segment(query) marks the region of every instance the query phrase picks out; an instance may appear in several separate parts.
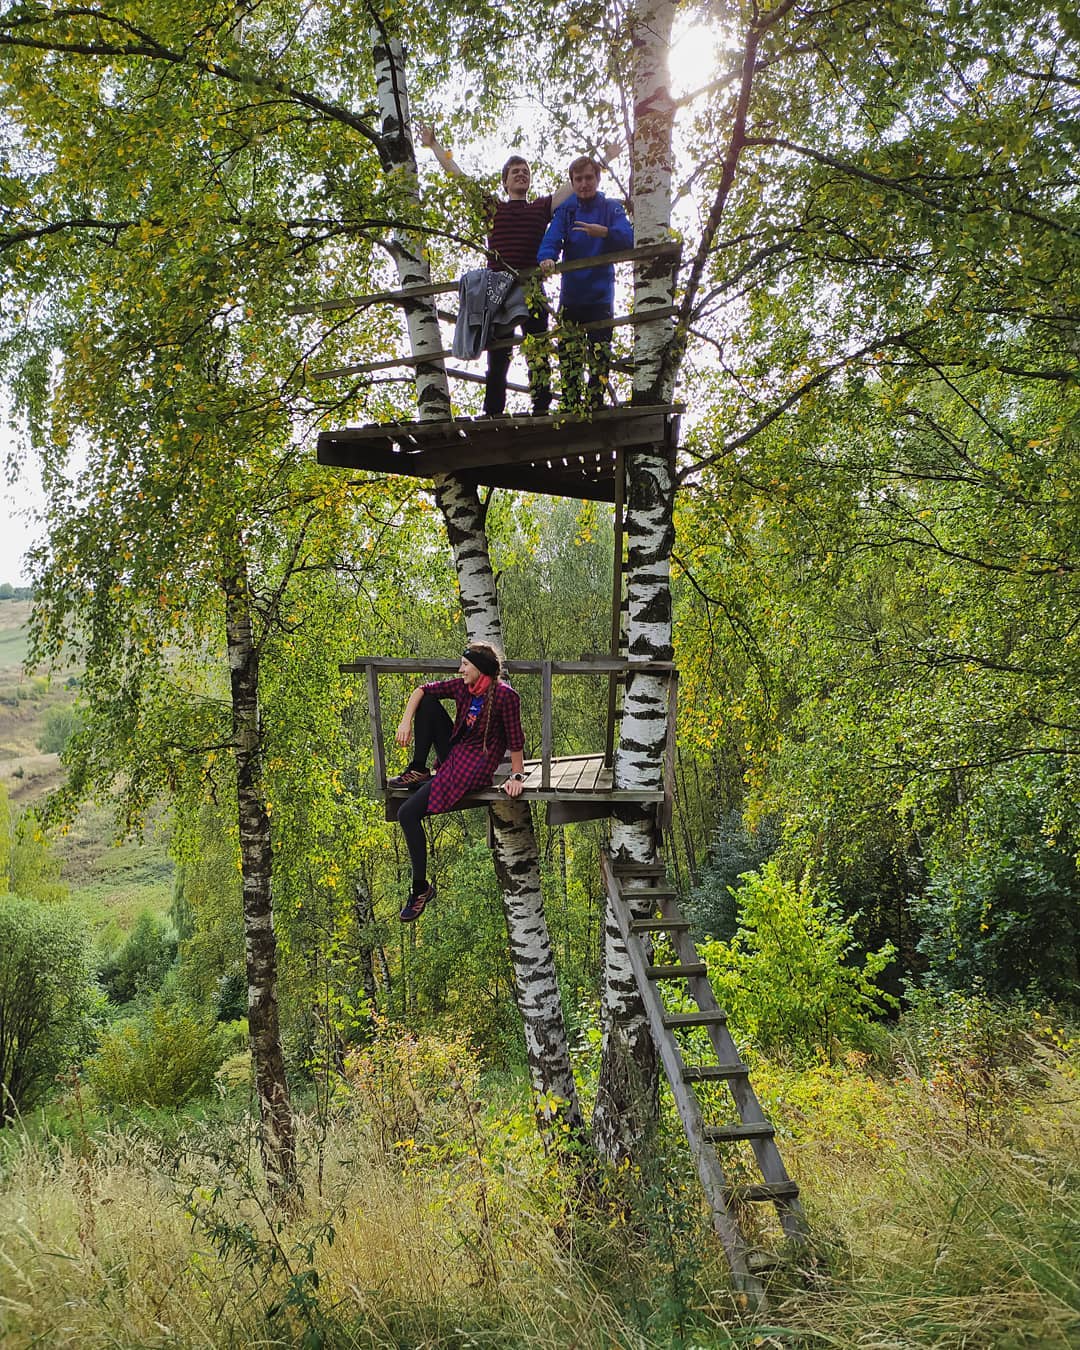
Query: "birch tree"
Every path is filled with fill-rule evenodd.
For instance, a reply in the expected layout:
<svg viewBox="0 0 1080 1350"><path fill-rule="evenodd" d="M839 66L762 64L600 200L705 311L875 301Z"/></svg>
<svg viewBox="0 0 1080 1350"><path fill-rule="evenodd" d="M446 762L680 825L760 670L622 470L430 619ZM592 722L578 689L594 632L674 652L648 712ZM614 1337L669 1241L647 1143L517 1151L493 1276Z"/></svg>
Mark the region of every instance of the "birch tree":
<svg viewBox="0 0 1080 1350"><path fill-rule="evenodd" d="M540 882L539 853L528 803L508 799L489 808L493 826L495 868L502 889L514 977L515 995L525 1028L525 1042L538 1117L545 1135L555 1123L576 1135L582 1124ZM440 475L433 484L454 557L463 616L469 640L503 645L498 601L485 532L485 509L475 488L450 475ZM377 27L372 33L372 48L379 102L384 165L414 196L418 215L419 199L402 43ZM433 302L415 297L404 302L410 345L416 364L417 401L422 420L446 420L450 410L449 390L443 366L418 359L443 347ZM396 232L389 246L403 288L430 280L421 234L405 229Z"/></svg>

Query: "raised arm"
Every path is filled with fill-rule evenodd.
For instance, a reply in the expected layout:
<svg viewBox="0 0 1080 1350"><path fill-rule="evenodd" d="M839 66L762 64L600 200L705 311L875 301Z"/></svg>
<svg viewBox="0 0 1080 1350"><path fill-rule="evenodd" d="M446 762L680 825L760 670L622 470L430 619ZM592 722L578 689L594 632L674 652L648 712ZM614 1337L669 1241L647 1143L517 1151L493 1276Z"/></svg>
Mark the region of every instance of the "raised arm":
<svg viewBox="0 0 1080 1350"><path fill-rule="evenodd" d="M431 126L424 124L417 124L417 128L421 142L424 146L432 151L443 170L452 176L468 177L466 173L456 162L447 150L439 143Z"/></svg>
<svg viewBox="0 0 1080 1350"><path fill-rule="evenodd" d="M552 210L556 209L573 194L573 188L568 177L552 195ZM606 144L601 161L602 167L609 168L610 161L618 157L623 148L623 141L615 140Z"/></svg>

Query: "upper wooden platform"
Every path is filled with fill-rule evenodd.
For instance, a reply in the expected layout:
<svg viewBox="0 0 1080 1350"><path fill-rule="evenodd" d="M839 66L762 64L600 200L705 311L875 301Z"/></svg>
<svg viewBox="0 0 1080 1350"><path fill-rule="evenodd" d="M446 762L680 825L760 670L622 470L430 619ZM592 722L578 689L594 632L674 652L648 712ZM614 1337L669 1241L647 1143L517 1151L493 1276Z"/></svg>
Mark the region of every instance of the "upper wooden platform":
<svg viewBox="0 0 1080 1350"><path fill-rule="evenodd" d="M377 424L324 432L318 438L319 464L425 478L447 473L483 485L545 494L614 502L616 498L616 466L620 451L661 444L671 449L677 441L679 415L684 411L683 405L637 405L591 411L583 415L561 413L543 417L456 418L448 421Z"/></svg>

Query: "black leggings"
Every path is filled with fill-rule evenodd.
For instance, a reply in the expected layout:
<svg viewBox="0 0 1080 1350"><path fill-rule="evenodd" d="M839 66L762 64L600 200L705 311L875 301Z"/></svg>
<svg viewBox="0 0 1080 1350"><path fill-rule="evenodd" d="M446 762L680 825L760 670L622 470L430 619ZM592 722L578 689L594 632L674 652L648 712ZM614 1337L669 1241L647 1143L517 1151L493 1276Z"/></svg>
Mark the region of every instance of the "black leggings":
<svg viewBox="0 0 1080 1350"><path fill-rule="evenodd" d="M413 723L414 749L409 768L425 769L430 751L434 747L438 761L444 761L449 753L453 722L440 701L431 694L425 694L417 709ZM427 888L426 866L427 848L422 822L426 813L433 780L423 783L400 807L397 818L404 834L412 869L412 894L418 894Z"/></svg>

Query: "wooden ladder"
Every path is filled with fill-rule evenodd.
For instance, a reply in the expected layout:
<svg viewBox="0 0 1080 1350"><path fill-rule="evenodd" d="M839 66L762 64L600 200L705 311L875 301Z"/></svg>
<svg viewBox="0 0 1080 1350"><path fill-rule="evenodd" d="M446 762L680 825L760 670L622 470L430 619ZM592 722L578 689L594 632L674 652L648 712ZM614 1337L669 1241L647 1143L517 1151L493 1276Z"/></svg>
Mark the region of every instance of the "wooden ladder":
<svg viewBox="0 0 1080 1350"><path fill-rule="evenodd" d="M718 1004L686 921L676 905L674 891L666 887L664 865L614 861L605 849L600 856L604 882L646 1011L651 1035L670 1086L712 1216L712 1223L731 1269L736 1290L758 1309L763 1305L764 1289L752 1266L751 1248L739 1225L739 1205L748 1202L774 1203L785 1238L797 1245L806 1241L806 1227L796 1183L790 1179L775 1141L775 1134L750 1084L748 1067L742 1060L727 1025L727 1016ZM726 1081L738 1118L736 1123L707 1126L693 1084ZM732 1184L726 1178L716 1146L749 1142L762 1181L754 1184ZM716 1058L716 1063L686 1063L677 1035L679 1030L700 1027L706 1031ZM684 980L699 1011L672 1013L665 1008L659 989L661 981ZM678 964L655 965L646 944L654 933L669 935Z"/></svg>

